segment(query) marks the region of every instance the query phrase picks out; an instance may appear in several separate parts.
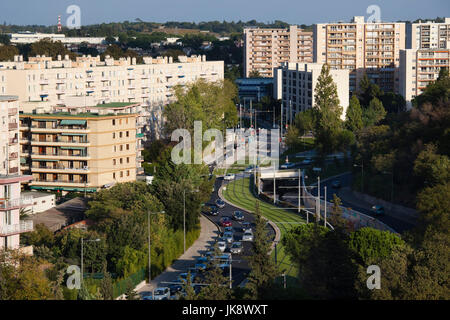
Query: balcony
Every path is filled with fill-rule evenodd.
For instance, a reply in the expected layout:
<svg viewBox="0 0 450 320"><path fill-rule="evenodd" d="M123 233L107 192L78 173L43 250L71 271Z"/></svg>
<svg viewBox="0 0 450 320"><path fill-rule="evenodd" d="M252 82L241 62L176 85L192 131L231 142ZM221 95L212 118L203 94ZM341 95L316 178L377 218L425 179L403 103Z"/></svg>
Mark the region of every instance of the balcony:
<svg viewBox="0 0 450 320"><path fill-rule="evenodd" d="M9 126L9 130L17 130L18 128L18 124L16 123L9 123L8 126Z"/></svg>
<svg viewBox="0 0 450 320"><path fill-rule="evenodd" d="M67 144L71 145L80 144L88 144L91 143L87 140L71 140L73 141L57 139L55 140L44 140L32 139L33 145L63 145Z"/></svg>
<svg viewBox="0 0 450 320"><path fill-rule="evenodd" d="M57 172L74 173L79 174L86 173L90 173L89 167L87 166L80 168L71 167L67 167L60 165L52 167L53 166L32 166L32 171L37 172Z"/></svg>
<svg viewBox="0 0 450 320"><path fill-rule="evenodd" d="M9 116L13 116L17 115L18 111L18 109L16 108L9 108L8 110L8 114Z"/></svg>
<svg viewBox="0 0 450 320"><path fill-rule="evenodd" d="M9 174L18 174L19 172L19 168L17 167L12 167L10 168L9 169Z"/></svg>
<svg viewBox="0 0 450 320"><path fill-rule="evenodd" d="M10 138L9 141L9 145L17 144L18 143L18 139L16 138Z"/></svg>
<svg viewBox="0 0 450 320"><path fill-rule="evenodd" d="M16 208L24 207L25 206L32 205L33 203L33 197L31 196L23 196L20 198L10 200L4 199L0 199L0 210L8 210Z"/></svg>
<svg viewBox="0 0 450 320"><path fill-rule="evenodd" d="M33 221L31 220L25 220L27 221L22 221L18 224L8 225L4 225L0 227L0 236L8 236L21 233L33 231Z"/></svg>
<svg viewBox="0 0 450 320"><path fill-rule="evenodd" d="M32 158L41 158L41 157L45 159L50 158L52 159L56 157L57 158L61 158L59 159L64 160L67 158L90 158L90 155L88 154L71 154L73 155L62 153L43 153L45 154L35 153L33 152L32 154L31 152Z"/></svg>
<svg viewBox="0 0 450 320"><path fill-rule="evenodd" d="M31 185L34 186L59 187L57 188L62 187L60 188L67 187L80 187L78 188L90 187L91 185L89 181L83 182L85 181L80 181L60 180L41 180L37 179L39 180L33 180Z"/></svg>
<svg viewBox="0 0 450 320"><path fill-rule="evenodd" d="M18 156L18 152L12 152L14 153L10 153L9 156L9 160L13 160L18 159L19 155Z"/></svg>

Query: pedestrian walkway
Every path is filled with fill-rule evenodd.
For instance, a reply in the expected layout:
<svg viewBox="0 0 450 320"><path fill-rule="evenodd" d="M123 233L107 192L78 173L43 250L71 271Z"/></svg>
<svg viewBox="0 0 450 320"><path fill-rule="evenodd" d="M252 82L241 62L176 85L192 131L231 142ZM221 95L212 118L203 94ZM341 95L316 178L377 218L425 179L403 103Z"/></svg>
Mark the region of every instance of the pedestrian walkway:
<svg viewBox="0 0 450 320"><path fill-rule="evenodd" d="M148 284L145 285L136 290L138 292L151 291L159 287L169 286L161 282L170 282L175 281L180 273L188 272L187 271L189 267L194 267L196 259L212 245L213 245L218 234L218 230L217 226L204 216L201 214L200 219L201 232L199 237L190 248L187 249L185 253L180 256L172 265L166 268L166 270L159 275Z"/></svg>

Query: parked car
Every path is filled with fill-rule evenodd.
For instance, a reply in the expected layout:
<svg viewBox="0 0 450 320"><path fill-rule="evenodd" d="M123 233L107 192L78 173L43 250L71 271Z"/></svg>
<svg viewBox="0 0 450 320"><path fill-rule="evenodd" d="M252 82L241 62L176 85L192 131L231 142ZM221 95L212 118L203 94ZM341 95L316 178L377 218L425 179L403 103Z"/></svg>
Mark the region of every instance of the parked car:
<svg viewBox="0 0 450 320"><path fill-rule="evenodd" d="M223 179L226 180L234 180L235 178L235 174L230 174L232 173L225 175Z"/></svg>
<svg viewBox="0 0 450 320"><path fill-rule="evenodd" d="M195 267L196 272L201 272L205 270L206 270L207 267L205 263L196 263L194 269Z"/></svg>
<svg viewBox="0 0 450 320"><path fill-rule="evenodd" d="M241 254L243 251L243 246L241 242L235 242L231 245L230 250L230 252L234 254Z"/></svg>
<svg viewBox="0 0 450 320"><path fill-rule="evenodd" d="M218 249L222 252L224 252L226 250L227 246L227 245L226 241L219 241L218 244Z"/></svg>
<svg viewBox="0 0 450 320"><path fill-rule="evenodd" d="M232 222L229 217L224 217L220 219L220 225L223 227L228 227L232 226Z"/></svg>
<svg viewBox="0 0 450 320"><path fill-rule="evenodd" d="M373 207L372 205L372 212L376 215L383 215L385 214L385 210L383 206L378 205L374 205Z"/></svg>
<svg viewBox="0 0 450 320"><path fill-rule="evenodd" d="M283 169L287 169L294 168L296 164L294 163L284 163L286 164L282 164L280 168Z"/></svg>
<svg viewBox="0 0 450 320"><path fill-rule="evenodd" d="M219 208L224 208L225 206L225 202L221 199L217 199L215 202L216 206Z"/></svg>
<svg viewBox="0 0 450 320"><path fill-rule="evenodd" d="M232 218L238 221L241 221L245 219L245 218L242 212L240 211L234 211L232 216L234 217Z"/></svg>
<svg viewBox="0 0 450 320"><path fill-rule="evenodd" d="M215 257L216 261L225 262L229 262L232 256L231 253L225 253L221 254L222 255Z"/></svg>
<svg viewBox="0 0 450 320"><path fill-rule="evenodd" d="M231 243L233 240L233 233L229 232L225 232L223 237L226 239L227 243Z"/></svg>
<svg viewBox="0 0 450 320"><path fill-rule="evenodd" d="M170 289L167 287L161 287L156 289L155 288L153 300L168 300L170 296Z"/></svg>
<svg viewBox="0 0 450 320"><path fill-rule="evenodd" d="M313 160L311 158L307 158L303 160L302 163L304 165L309 165L313 163Z"/></svg>
<svg viewBox="0 0 450 320"><path fill-rule="evenodd" d="M170 291L170 295L172 296L176 294L182 290L182 285L180 284L170 284L168 287Z"/></svg>
<svg viewBox="0 0 450 320"><path fill-rule="evenodd" d="M188 277L188 273L181 273L178 277L179 280L183 283L187 281ZM196 276L196 273L191 273L190 276L190 281L193 282Z"/></svg>
<svg viewBox="0 0 450 320"><path fill-rule="evenodd" d="M338 188L342 187L341 186L341 182L338 180L336 180L332 182L332 187L337 189Z"/></svg>
<svg viewBox="0 0 450 320"><path fill-rule="evenodd" d="M243 222L242 225L242 231L245 232L250 230L250 231L252 230L252 226L250 222Z"/></svg>
<svg viewBox="0 0 450 320"><path fill-rule="evenodd" d="M252 232L248 230L249 231L244 232L243 236L242 237L242 241L253 241L253 234Z"/></svg>
<svg viewBox="0 0 450 320"><path fill-rule="evenodd" d="M197 258L197 259L196 263L199 264L205 264L207 263L209 259L205 256L204 256Z"/></svg>
<svg viewBox="0 0 450 320"><path fill-rule="evenodd" d="M153 293L150 291L144 291L144 292L139 293L141 300L153 300Z"/></svg>
<svg viewBox="0 0 450 320"><path fill-rule="evenodd" d="M251 165L247 167L244 172L247 173L253 173L255 168L257 169L260 168L256 165L257 166L253 165Z"/></svg>

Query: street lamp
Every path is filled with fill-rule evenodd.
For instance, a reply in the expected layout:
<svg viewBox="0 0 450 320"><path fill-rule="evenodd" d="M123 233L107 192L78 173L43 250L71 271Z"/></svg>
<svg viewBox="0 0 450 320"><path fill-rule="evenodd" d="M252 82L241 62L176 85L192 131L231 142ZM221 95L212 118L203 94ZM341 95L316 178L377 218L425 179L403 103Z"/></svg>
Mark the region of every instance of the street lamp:
<svg viewBox="0 0 450 320"><path fill-rule="evenodd" d="M82 237L81 239L81 279L83 284L84 282L84 267L83 260L84 256L83 251L84 241L89 242L97 242L102 241L98 238L96 239L84 240Z"/></svg>
<svg viewBox="0 0 450 320"><path fill-rule="evenodd" d="M353 167L361 167L362 172L361 173L361 191L363 194L364 190L364 185L363 181L364 183L363 176L363 160L361 160L361 165L355 164L354 163Z"/></svg>
<svg viewBox="0 0 450 320"><path fill-rule="evenodd" d="M148 214L148 256L149 274L149 285L151 281L151 240L150 236L151 232L151 224L150 215L153 214L164 214L165 212L166 211L152 212L149 211Z"/></svg>

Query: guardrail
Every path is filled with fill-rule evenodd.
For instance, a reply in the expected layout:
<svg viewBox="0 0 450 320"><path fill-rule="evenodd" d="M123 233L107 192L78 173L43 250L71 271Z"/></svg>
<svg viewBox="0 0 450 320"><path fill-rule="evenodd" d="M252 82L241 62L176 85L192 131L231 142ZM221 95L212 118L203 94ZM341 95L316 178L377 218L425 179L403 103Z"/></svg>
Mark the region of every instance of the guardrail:
<svg viewBox="0 0 450 320"><path fill-rule="evenodd" d="M0 199L0 208L3 209L9 209L14 207L18 207L27 205L31 205L33 201L33 197L31 196L23 196L21 197L16 199L8 200Z"/></svg>

